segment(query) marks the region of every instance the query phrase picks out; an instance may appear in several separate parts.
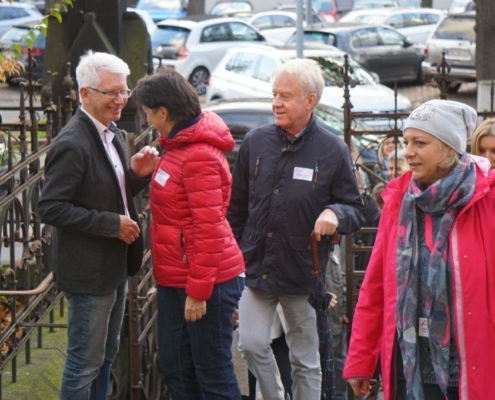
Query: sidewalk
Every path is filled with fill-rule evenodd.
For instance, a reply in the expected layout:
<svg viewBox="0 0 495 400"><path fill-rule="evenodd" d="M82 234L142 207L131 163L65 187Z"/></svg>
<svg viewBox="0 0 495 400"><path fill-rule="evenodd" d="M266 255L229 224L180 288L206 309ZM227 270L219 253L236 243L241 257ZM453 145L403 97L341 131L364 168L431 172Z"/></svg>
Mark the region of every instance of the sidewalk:
<svg viewBox="0 0 495 400"><path fill-rule="evenodd" d="M43 328L43 344L42 348L37 348L37 332L31 338L31 364L26 366L25 359L25 352L21 352L17 358L17 382L12 384L12 369L10 364L2 374L2 400L57 400L59 396L59 390L61 383L62 373L65 361L66 338L67 330L64 328L55 328L53 333L49 333L49 328ZM55 307L55 323L66 323L67 310L65 310L65 318L60 318L59 306ZM47 317L43 322L49 322Z"/></svg>

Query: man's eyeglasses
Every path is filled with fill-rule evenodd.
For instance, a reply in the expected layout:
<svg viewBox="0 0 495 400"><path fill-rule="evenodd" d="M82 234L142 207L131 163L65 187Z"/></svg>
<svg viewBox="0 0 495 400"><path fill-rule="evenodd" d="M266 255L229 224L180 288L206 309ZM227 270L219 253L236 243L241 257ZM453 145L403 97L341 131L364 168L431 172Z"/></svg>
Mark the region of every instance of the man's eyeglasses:
<svg viewBox="0 0 495 400"><path fill-rule="evenodd" d="M126 99L130 97L132 93L132 91L128 89L127 90L113 91L104 91L91 87L87 88L91 90L100 93L104 95L109 99L116 99L119 94L122 98Z"/></svg>

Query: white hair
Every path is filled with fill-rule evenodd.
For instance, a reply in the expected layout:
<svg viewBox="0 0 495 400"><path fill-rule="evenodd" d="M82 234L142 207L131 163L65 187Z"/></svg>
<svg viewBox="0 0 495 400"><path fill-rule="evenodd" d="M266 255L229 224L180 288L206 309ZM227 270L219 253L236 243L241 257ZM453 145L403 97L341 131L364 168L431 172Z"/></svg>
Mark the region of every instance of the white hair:
<svg viewBox="0 0 495 400"><path fill-rule="evenodd" d="M315 107L318 104L321 98L325 83L320 65L314 60L310 59L296 58L285 63L278 67L274 74L274 80L281 76L289 76L297 79L300 83L303 93L306 95L313 93L316 95Z"/></svg>
<svg viewBox="0 0 495 400"><path fill-rule="evenodd" d="M99 70L104 70L114 74L119 74L127 76L130 75L130 70L128 64L116 56L111 54L100 52L93 52L92 50L88 50L85 54L81 56L80 61L76 69L76 78L79 88L86 87L98 87L101 80L99 74Z"/></svg>

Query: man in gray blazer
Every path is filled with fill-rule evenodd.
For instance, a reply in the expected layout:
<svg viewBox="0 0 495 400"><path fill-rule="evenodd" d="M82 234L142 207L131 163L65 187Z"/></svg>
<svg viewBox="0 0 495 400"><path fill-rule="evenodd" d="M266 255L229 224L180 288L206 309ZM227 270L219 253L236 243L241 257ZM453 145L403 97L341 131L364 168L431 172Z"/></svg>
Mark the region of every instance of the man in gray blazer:
<svg viewBox="0 0 495 400"><path fill-rule="evenodd" d="M38 207L42 222L54 227L52 258L53 270L58 287L69 300L67 357L62 381L61 400L106 399L111 367L119 348L119 335L123 319L127 289L127 276L136 274L142 262L143 242L133 197L149 183L151 174L158 160L158 151L147 146L131 158L129 167L127 147L121 132L117 130L114 122L119 119L131 93L125 79L130 73L128 65L118 57L105 53L95 53L88 51L81 59L76 71L81 107L56 138L46 158L45 181Z"/></svg>

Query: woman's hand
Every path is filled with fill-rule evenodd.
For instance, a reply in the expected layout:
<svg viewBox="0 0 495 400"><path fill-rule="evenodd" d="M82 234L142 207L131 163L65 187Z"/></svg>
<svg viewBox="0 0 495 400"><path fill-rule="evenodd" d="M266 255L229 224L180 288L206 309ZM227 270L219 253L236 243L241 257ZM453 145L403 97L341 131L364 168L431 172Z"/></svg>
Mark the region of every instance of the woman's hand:
<svg viewBox="0 0 495 400"><path fill-rule="evenodd" d="M371 387L370 385L371 379L348 379L348 382L352 388L355 395L358 396L365 396L369 395Z"/></svg>
<svg viewBox="0 0 495 400"><path fill-rule="evenodd" d="M185 312L184 317L186 321L190 322L194 322L202 318L206 313L206 300L198 300L192 297L188 296L187 295L185 305Z"/></svg>

